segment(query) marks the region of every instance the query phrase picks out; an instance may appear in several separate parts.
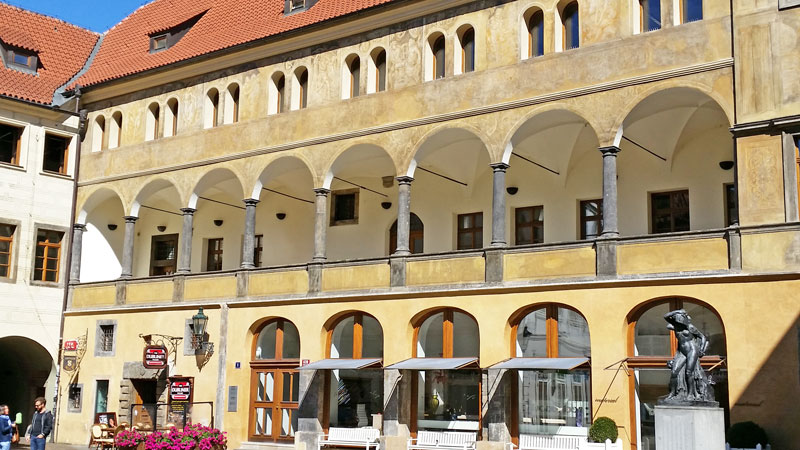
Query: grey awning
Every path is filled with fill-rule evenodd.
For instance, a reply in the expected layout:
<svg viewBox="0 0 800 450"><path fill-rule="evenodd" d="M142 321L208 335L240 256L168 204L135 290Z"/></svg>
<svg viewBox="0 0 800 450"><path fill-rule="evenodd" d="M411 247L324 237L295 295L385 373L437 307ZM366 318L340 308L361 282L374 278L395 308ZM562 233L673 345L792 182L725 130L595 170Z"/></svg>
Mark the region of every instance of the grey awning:
<svg viewBox="0 0 800 450"><path fill-rule="evenodd" d="M449 370L460 369L478 362L478 358L470 357L472 358L413 358L385 367L388 369L400 369L423 370Z"/></svg>
<svg viewBox="0 0 800 450"><path fill-rule="evenodd" d="M299 370L320 370L355 369L361 369L375 367L380 367L381 359L379 358L366 358L364 359L324 359L299 367Z"/></svg>
<svg viewBox="0 0 800 450"><path fill-rule="evenodd" d="M492 369L503 369L556 370L571 370L589 361L587 357L581 357L577 358L511 358L496 364L490 367Z"/></svg>

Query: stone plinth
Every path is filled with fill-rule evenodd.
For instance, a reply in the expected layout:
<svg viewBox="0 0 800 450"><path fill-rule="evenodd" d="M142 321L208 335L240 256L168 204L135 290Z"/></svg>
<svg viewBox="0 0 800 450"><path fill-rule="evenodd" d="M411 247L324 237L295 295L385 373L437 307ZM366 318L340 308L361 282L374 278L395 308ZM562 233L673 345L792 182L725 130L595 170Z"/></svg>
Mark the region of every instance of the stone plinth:
<svg viewBox="0 0 800 450"><path fill-rule="evenodd" d="M656 446L657 450L725 450L724 417L723 408L714 407L687 406L667 405L656 405L655 410L655 424Z"/></svg>

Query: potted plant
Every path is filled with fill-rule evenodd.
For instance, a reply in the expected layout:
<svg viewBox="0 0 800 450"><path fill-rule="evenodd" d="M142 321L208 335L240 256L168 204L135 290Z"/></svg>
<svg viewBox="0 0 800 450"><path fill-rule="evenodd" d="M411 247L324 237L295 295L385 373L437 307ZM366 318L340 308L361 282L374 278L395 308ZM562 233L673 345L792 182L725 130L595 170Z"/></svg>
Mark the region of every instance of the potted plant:
<svg viewBox="0 0 800 450"><path fill-rule="evenodd" d="M613 419L606 417L600 417L595 419L588 432L588 440L587 449L622 449L622 442L618 438L618 431L616 423Z"/></svg>
<svg viewBox="0 0 800 450"><path fill-rule="evenodd" d="M114 439L115 447L119 449L132 450L144 450L145 436L136 430L121 430L115 434Z"/></svg>

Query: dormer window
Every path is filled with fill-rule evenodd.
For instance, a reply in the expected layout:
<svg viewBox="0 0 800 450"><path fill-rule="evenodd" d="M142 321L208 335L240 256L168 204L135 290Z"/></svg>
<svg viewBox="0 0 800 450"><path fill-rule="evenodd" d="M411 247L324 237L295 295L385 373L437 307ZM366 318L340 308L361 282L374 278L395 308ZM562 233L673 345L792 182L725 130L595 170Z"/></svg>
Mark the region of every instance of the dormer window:
<svg viewBox="0 0 800 450"><path fill-rule="evenodd" d="M285 5L284 14L286 15L304 11L310 9L318 0L285 0Z"/></svg>
<svg viewBox="0 0 800 450"><path fill-rule="evenodd" d="M301 9L305 7L305 0L290 0L291 6L291 10L293 11L297 9Z"/></svg>
<svg viewBox="0 0 800 450"><path fill-rule="evenodd" d="M150 54L166 50L175 45L200 19L204 15L206 11L201 13L181 23L168 29L160 28L149 33L150 42L149 49Z"/></svg>
<svg viewBox="0 0 800 450"><path fill-rule="evenodd" d="M154 52L166 49L168 44L167 40L168 36L165 34L162 35L151 37L151 52Z"/></svg>
<svg viewBox="0 0 800 450"><path fill-rule="evenodd" d="M38 57L36 52L31 51L16 47L6 46L5 59L7 67L12 69L21 70L21 71L35 73L38 67Z"/></svg>

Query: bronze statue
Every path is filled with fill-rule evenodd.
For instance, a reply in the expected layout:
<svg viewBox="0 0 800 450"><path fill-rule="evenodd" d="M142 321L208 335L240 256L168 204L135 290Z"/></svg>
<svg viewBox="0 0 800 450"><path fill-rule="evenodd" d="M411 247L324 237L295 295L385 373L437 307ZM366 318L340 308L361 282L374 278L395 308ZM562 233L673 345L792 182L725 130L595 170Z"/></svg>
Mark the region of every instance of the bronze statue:
<svg viewBox="0 0 800 450"><path fill-rule="evenodd" d="M670 391L668 395L660 399L658 403L679 404L715 404L713 388L710 378L706 375L700 364L700 358L705 355L709 342L705 335L691 323L691 318L683 308L666 314L664 318L668 323L667 328L674 331L678 343L677 350L673 359L666 364L671 370L670 384L669 385Z"/></svg>

